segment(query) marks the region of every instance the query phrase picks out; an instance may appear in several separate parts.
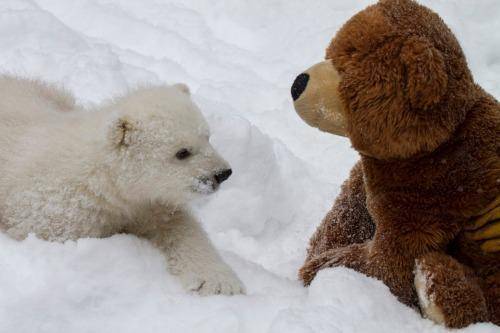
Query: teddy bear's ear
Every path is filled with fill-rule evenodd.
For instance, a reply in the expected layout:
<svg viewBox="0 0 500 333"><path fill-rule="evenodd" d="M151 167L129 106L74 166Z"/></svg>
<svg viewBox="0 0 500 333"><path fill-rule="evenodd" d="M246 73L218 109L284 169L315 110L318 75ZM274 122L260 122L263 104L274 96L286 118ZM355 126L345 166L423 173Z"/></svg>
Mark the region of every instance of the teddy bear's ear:
<svg viewBox="0 0 500 333"><path fill-rule="evenodd" d="M133 124L128 118L124 117L120 117L112 122L109 131L109 138L114 147L127 147L131 145L132 141L132 132L134 128Z"/></svg>
<svg viewBox="0 0 500 333"><path fill-rule="evenodd" d="M426 38L414 36L406 40L401 51L401 58L406 69L407 78L406 83L407 92L412 108L424 110L429 108L440 102L447 89L448 79L444 60L441 52L434 47Z"/></svg>

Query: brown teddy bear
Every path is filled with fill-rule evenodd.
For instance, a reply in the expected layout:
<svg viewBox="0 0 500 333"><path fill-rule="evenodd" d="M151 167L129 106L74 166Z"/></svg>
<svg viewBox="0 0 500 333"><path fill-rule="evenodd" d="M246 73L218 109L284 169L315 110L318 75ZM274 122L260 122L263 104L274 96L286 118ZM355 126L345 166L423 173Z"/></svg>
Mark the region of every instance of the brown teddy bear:
<svg viewBox="0 0 500 333"><path fill-rule="evenodd" d="M300 272L300 277L307 286L319 270L326 267L345 266L382 280L401 301L411 306L419 305L425 316L451 327L462 327L474 322L487 321L500 325L500 224L494 221L500 218L500 108L498 102L474 82L463 53L453 34L437 14L411 0L382 0L352 17L336 34L326 52L326 60L298 76L292 87L292 94L297 112L308 124L331 133L347 136L362 158L353 169L333 207L312 238L306 261Z"/></svg>

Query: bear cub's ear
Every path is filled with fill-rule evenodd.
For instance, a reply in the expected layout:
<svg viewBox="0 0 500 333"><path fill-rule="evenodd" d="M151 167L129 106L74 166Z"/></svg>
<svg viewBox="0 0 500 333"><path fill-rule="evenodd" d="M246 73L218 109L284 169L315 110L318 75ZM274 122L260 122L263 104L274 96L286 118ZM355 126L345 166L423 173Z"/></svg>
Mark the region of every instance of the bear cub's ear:
<svg viewBox="0 0 500 333"><path fill-rule="evenodd" d="M178 89L182 92L188 95L192 94L191 93L189 88L186 84L182 83L177 83L172 86Z"/></svg>
<svg viewBox="0 0 500 333"><path fill-rule="evenodd" d="M133 125L131 120L125 117L121 117L112 122L109 131L109 138L114 146L119 148L126 147L130 146L133 140L132 137L132 133L134 129L134 125Z"/></svg>
<svg viewBox="0 0 500 333"><path fill-rule="evenodd" d="M412 108L423 110L430 108L440 102L447 89L448 80L445 63L441 52L434 47L431 42L424 37L413 36L405 41L401 51L401 58L406 68L407 76L406 89Z"/></svg>

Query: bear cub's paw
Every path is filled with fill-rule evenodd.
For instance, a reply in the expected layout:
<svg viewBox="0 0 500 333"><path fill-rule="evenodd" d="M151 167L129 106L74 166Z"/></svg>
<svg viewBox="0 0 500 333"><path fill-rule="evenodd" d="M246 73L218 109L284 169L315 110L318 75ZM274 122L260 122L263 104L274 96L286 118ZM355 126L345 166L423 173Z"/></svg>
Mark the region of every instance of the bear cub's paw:
<svg viewBox="0 0 500 333"><path fill-rule="evenodd" d="M202 296L217 295L232 295L245 294L245 287L235 273L230 270L223 270L225 271L208 272L197 274L192 273L184 275L180 277L182 284L186 290L197 293Z"/></svg>

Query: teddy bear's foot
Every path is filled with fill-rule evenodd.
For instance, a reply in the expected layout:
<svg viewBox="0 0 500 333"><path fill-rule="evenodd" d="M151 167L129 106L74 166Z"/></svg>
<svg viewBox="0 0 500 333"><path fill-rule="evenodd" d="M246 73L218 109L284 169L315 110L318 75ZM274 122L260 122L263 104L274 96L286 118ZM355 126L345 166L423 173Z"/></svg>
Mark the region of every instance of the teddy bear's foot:
<svg viewBox="0 0 500 333"><path fill-rule="evenodd" d="M485 279L483 286L483 292L488 302L489 307L490 321L496 325L500 326L500 272L490 276Z"/></svg>
<svg viewBox="0 0 500 333"><path fill-rule="evenodd" d="M440 307L436 305L435 301L427 288L428 278L428 272L425 272L420 265L417 265L415 273L415 288L417 292L420 308L421 311L424 316L429 319L440 325L445 325L445 320L443 312Z"/></svg>
<svg viewBox="0 0 500 333"><path fill-rule="evenodd" d="M477 279L471 269L461 264L454 259L443 253L433 252L426 255L416 261L415 278L414 282L418 297L421 310L424 316L439 324L454 328L458 328L465 327L476 322L488 321L489 317L487 304Z"/></svg>

